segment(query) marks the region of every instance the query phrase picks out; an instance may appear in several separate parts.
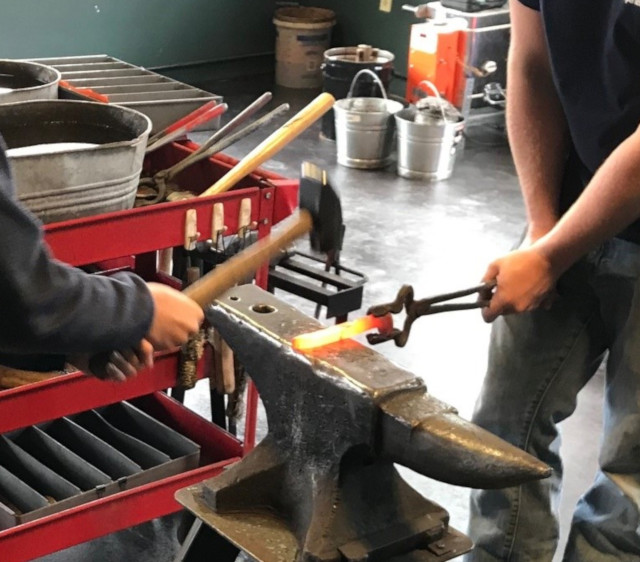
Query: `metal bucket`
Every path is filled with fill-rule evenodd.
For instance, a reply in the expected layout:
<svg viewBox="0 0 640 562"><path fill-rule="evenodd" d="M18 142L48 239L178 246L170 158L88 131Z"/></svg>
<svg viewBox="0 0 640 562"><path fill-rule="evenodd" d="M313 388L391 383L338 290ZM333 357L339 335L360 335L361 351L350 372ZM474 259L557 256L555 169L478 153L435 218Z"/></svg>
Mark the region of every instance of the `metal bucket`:
<svg viewBox="0 0 640 562"><path fill-rule="evenodd" d="M0 104L43 99L56 99L58 95L58 86L61 76L59 71L51 67L36 63L10 60L0 60Z"/></svg>
<svg viewBox="0 0 640 562"><path fill-rule="evenodd" d="M369 69L376 73L388 91L392 76L394 57L393 53L366 45L359 45L352 47L341 47L329 49L324 52L324 60L322 66L323 90L333 95L336 100L343 99L347 96L354 77L361 69ZM376 81L371 80L367 76L365 80L359 80L353 92L353 97L379 97L383 95ZM321 135L323 139L335 140L335 118L333 108L322 116L321 126Z"/></svg>
<svg viewBox="0 0 640 562"><path fill-rule="evenodd" d="M437 98L426 98L426 100L437 99L438 103L438 109L436 114L427 114L415 106L404 109L396 114L398 173L401 177L412 179L443 180L449 178L452 174L458 145L461 140L464 126L464 120L461 114L452 106L441 99L438 94ZM449 105L446 111L443 104Z"/></svg>
<svg viewBox="0 0 640 562"><path fill-rule="evenodd" d="M5 139L9 152L9 159L16 183L17 195L21 202L44 222L48 223L126 209L133 208L151 122L148 117L134 110L116 105L89 102L56 100L58 101L35 101L0 105L0 133ZM11 156L16 149L35 145L46 149L38 153ZM64 146L58 143L70 143L70 148L54 151L48 150L48 146Z"/></svg>
<svg viewBox="0 0 640 562"><path fill-rule="evenodd" d="M348 167L366 169L382 168L389 164L392 150L395 130L393 115L404 108L402 103L387 99L385 90L378 76L372 70L362 69L354 78L347 98L338 101L334 104L337 156L338 163ZM359 78L365 74L369 74L376 80L383 94L383 98L351 98L353 89Z"/></svg>

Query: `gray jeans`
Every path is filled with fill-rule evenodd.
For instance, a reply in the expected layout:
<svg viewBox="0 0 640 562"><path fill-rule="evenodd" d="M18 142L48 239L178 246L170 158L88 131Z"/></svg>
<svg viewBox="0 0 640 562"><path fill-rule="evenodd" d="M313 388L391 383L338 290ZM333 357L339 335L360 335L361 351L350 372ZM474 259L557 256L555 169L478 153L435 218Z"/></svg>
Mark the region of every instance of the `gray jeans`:
<svg viewBox="0 0 640 562"><path fill-rule="evenodd" d="M493 325L487 373L474 415L474 422L546 462L555 470L550 479L508 489L472 492L469 534L477 545L466 561L546 562L552 560L558 541L557 509L562 477L562 464L559 454L560 441L556 425L574 412L578 392L594 374L608 350L604 412L604 433L602 437L598 473L594 483L580 500L575 510L564 560L568 562L602 562L639 561L640 554L640 246L618 239L605 244L567 272L558 283L559 298L550 309L499 318ZM585 439L598 440L601 436L585 435Z"/></svg>

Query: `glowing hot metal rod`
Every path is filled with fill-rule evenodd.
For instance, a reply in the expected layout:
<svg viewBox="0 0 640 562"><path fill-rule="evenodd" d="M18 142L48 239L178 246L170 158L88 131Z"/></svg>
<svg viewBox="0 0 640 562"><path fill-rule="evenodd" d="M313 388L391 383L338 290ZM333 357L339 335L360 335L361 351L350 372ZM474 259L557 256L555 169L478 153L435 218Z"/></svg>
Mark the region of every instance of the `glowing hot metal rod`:
<svg viewBox="0 0 640 562"><path fill-rule="evenodd" d="M319 348L342 340L349 339L373 329L378 329L379 333L384 334L390 332L393 328L393 321L390 314L388 314L378 317L370 315L315 331L304 334L300 334L292 339L291 344L292 348L298 351L302 351Z"/></svg>

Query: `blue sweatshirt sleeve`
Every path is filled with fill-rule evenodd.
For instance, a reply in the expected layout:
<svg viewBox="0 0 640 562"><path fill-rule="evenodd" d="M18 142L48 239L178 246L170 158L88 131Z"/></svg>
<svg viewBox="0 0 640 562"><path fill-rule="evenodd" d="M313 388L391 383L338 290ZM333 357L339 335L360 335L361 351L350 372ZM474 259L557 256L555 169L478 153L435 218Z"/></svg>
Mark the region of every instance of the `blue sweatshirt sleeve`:
<svg viewBox="0 0 640 562"><path fill-rule="evenodd" d="M44 242L41 224L15 201L12 179L1 136L0 138L0 298L2 303L0 317L0 363L20 368L46 370L60 368L64 363L64 356L71 353L94 353L123 348L137 344L149 330L153 315L153 301L144 281L135 275L121 274L109 277L91 275L52 259Z"/></svg>

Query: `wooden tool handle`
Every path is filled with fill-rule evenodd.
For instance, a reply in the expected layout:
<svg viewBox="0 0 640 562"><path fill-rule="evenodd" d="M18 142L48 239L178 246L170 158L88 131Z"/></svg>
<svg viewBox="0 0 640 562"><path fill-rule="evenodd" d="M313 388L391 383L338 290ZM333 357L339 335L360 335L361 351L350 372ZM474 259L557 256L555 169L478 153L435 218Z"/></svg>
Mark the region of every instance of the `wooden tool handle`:
<svg viewBox="0 0 640 562"><path fill-rule="evenodd" d="M245 279L252 274L261 266L298 238L302 237L312 229L313 223L311 215L307 210L301 209L298 214L283 223L282 228L278 231L257 242L220 265L184 290L184 294L193 300L203 308L207 306L222 293Z"/></svg>
<svg viewBox="0 0 640 562"><path fill-rule="evenodd" d="M41 382L60 375L59 373L45 372L38 372L19 370L4 366L0 366L0 388L5 389L9 389L33 383Z"/></svg>
<svg viewBox="0 0 640 562"><path fill-rule="evenodd" d="M232 394L235 390L235 372L233 351L216 329L214 333L215 373L216 391L220 394Z"/></svg>
<svg viewBox="0 0 640 562"><path fill-rule="evenodd" d="M207 306L223 292L242 281L295 240L303 236L311 230L313 225L311 214L306 209L301 209L298 214L287 220L279 231L257 242L225 262L219 265L212 271L184 289L183 293L203 308ZM91 371L99 376L106 374L106 366L109 362L109 354L102 353L92 357L90 363Z"/></svg>
<svg viewBox="0 0 640 562"><path fill-rule="evenodd" d="M208 196L224 192L230 189L239 181L277 153L287 144L298 136L332 107L335 101L334 97L328 93L322 93L309 104L244 157L223 177L201 194L201 196Z"/></svg>

